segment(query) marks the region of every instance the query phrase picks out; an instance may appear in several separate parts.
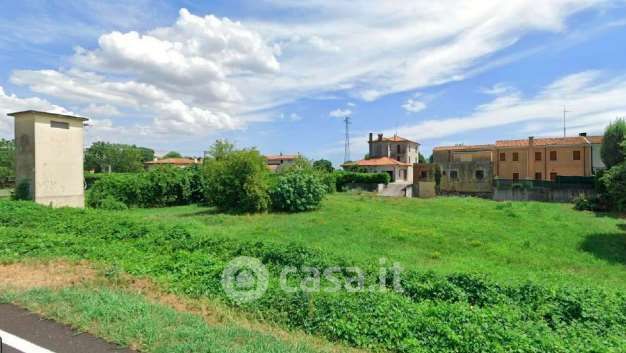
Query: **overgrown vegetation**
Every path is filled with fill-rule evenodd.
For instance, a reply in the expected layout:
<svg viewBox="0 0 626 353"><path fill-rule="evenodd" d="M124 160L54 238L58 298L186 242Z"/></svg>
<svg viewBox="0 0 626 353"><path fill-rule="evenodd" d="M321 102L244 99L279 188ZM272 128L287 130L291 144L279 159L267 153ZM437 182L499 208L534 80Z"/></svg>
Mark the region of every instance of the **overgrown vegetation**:
<svg viewBox="0 0 626 353"><path fill-rule="evenodd" d="M334 205L321 214L240 216L204 215L201 223L189 222L189 208L183 208L185 220L175 221L162 213L147 221L130 214L91 210L51 209L27 203L0 202L0 260L12 260L28 257L57 257L84 258L113 264L134 275L150 276L177 293L228 300L221 289L221 272L228 261L237 256L251 256L261 259L271 273L270 289L261 300L244 305L243 309L272 321L361 347L398 352L461 352L490 351L539 352L619 352L626 338L626 298L622 290L595 285L601 277L623 274L623 265L608 266L584 253L576 239L571 244L566 240L584 232L608 232L618 221L568 211L565 206L528 203L514 204L452 198L420 202L413 200L381 200L341 195L333 197ZM356 264L365 269L365 288L378 283L378 261L355 261L346 255L356 252L370 256L393 255L393 243L406 252L409 263L415 264L423 250L414 242L423 240L439 249L438 262L454 251L464 254L473 251L483 264L452 260L464 272L432 273L411 265L402 278L404 292L318 293L286 293L277 288L278 275L284 266L345 267ZM564 279L569 267L552 266L552 259L556 264L574 261L579 276L585 276L594 267L607 266L602 276L591 274L588 282L574 280L551 285L538 281L499 281L489 276L466 273L468 267L501 271L519 266ZM312 248L310 243L326 233L343 239L344 246L328 241L324 250ZM360 230L371 229L391 214L395 231L386 235L384 223L373 229L380 239ZM296 232L312 227L318 231L297 244L292 242L307 234ZM329 212L336 215L336 224L319 223ZM505 242L511 258L494 245ZM519 268L517 276L528 276L529 272ZM491 257L502 258L501 264L489 262ZM444 248L446 238L457 243ZM546 264L535 263L533 253ZM464 210L457 215L451 205ZM339 272L338 277L349 277L347 272ZM441 232L430 237L428 230ZM267 224L278 226L276 233ZM463 216L467 223L457 223ZM280 242L282 232L287 241Z"/></svg>
<svg viewBox="0 0 626 353"><path fill-rule="evenodd" d="M13 140L0 139L0 189L9 187L13 187L12 182L15 177L15 144Z"/></svg>
<svg viewBox="0 0 626 353"><path fill-rule="evenodd" d="M343 190L345 186L352 183L361 184L387 184L390 182L390 178L389 174L385 173L363 173L340 171L335 172L335 177L337 190Z"/></svg>

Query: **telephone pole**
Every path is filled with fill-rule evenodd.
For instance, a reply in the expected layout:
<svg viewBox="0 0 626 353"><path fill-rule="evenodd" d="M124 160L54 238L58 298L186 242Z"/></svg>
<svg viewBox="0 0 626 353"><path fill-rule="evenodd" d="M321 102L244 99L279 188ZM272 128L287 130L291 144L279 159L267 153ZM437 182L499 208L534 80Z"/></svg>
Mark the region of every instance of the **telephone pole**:
<svg viewBox="0 0 626 353"><path fill-rule="evenodd" d="M350 144L349 129L349 125L351 124L349 115L344 118L345 126L345 142L344 159L344 163L350 161Z"/></svg>

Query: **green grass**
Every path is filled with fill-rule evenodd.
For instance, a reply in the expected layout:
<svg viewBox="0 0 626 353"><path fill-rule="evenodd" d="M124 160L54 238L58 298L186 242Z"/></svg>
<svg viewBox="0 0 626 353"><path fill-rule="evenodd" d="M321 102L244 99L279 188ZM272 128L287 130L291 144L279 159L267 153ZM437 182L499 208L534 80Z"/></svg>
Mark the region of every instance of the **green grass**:
<svg viewBox="0 0 626 353"><path fill-rule="evenodd" d="M321 349L309 347L300 343L288 343L272 336L232 325L209 325L199 316L179 312L165 306L147 301L144 297L106 288L68 288L56 291L50 289L41 288L22 292L8 292L0 293L0 302L11 302L16 303L32 311L42 313L47 317L70 325L81 331L91 333L123 346L131 346L145 352L158 353L194 352L221 353L305 353L328 352Z"/></svg>
<svg viewBox="0 0 626 353"><path fill-rule="evenodd" d="M501 203L474 198L390 199L344 194L330 195L319 211L297 214L230 215L216 214L209 208L190 206L156 209L136 209L129 211L132 215L153 221L173 223L183 222L197 232L209 234L213 237L281 243L296 243L360 263L377 264L380 257L401 262L406 269L431 270L439 273L470 272L486 273L501 282L519 283L529 280L550 284L585 283L589 285L626 288L626 247L625 220L609 216L572 210L572 205L531 202Z"/></svg>

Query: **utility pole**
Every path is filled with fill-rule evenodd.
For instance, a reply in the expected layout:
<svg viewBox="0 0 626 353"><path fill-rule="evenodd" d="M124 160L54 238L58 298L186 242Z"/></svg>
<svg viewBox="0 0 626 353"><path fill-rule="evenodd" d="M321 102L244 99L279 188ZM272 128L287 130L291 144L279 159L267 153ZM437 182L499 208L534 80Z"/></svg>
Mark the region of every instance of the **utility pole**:
<svg viewBox="0 0 626 353"><path fill-rule="evenodd" d="M350 161L350 146L349 129L349 125L351 124L349 115L344 118L345 126L345 142L344 159L344 163Z"/></svg>
<svg viewBox="0 0 626 353"><path fill-rule="evenodd" d="M563 111L563 137L566 137L566 114L571 111L568 111L566 108L566 106L564 106Z"/></svg>

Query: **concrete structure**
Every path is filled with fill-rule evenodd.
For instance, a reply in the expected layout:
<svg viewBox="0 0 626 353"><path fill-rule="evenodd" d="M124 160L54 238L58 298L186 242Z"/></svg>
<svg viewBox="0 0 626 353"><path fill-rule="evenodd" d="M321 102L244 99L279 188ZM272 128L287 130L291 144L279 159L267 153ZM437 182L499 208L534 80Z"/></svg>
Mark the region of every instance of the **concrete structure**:
<svg viewBox="0 0 626 353"><path fill-rule="evenodd" d="M474 146L460 146L436 147L433 151L433 161L438 167L440 171L440 178L439 189L441 193L457 193L486 194L492 192L492 182L494 178L494 165L492 161L495 151L495 145L476 145Z"/></svg>
<svg viewBox="0 0 626 353"><path fill-rule="evenodd" d="M195 165L202 164L202 159L182 158L172 158L156 159L156 157L153 161L149 161L144 163L144 167L148 170L161 166L172 166L180 168L183 168Z"/></svg>
<svg viewBox="0 0 626 353"><path fill-rule="evenodd" d="M384 138L383 134L378 134L376 140L372 139L374 134L370 133L368 142L369 146L368 158L354 162L349 163L342 165L345 167L360 167L371 173L389 173L392 183L398 183L413 184L413 164L419 162L419 143L395 135L391 137Z"/></svg>
<svg viewBox="0 0 626 353"><path fill-rule="evenodd" d="M84 174L83 170L84 152L84 123L86 118L30 110L8 114L15 118L16 164L16 186L24 182L29 183L32 198L35 202L56 207L84 207Z"/></svg>
<svg viewBox="0 0 626 353"><path fill-rule="evenodd" d="M271 171L276 171L286 166L293 164L300 156L299 154L295 155L284 155L281 153L278 155L271 155L265 156L266 160L267 166Z"/></svg>

